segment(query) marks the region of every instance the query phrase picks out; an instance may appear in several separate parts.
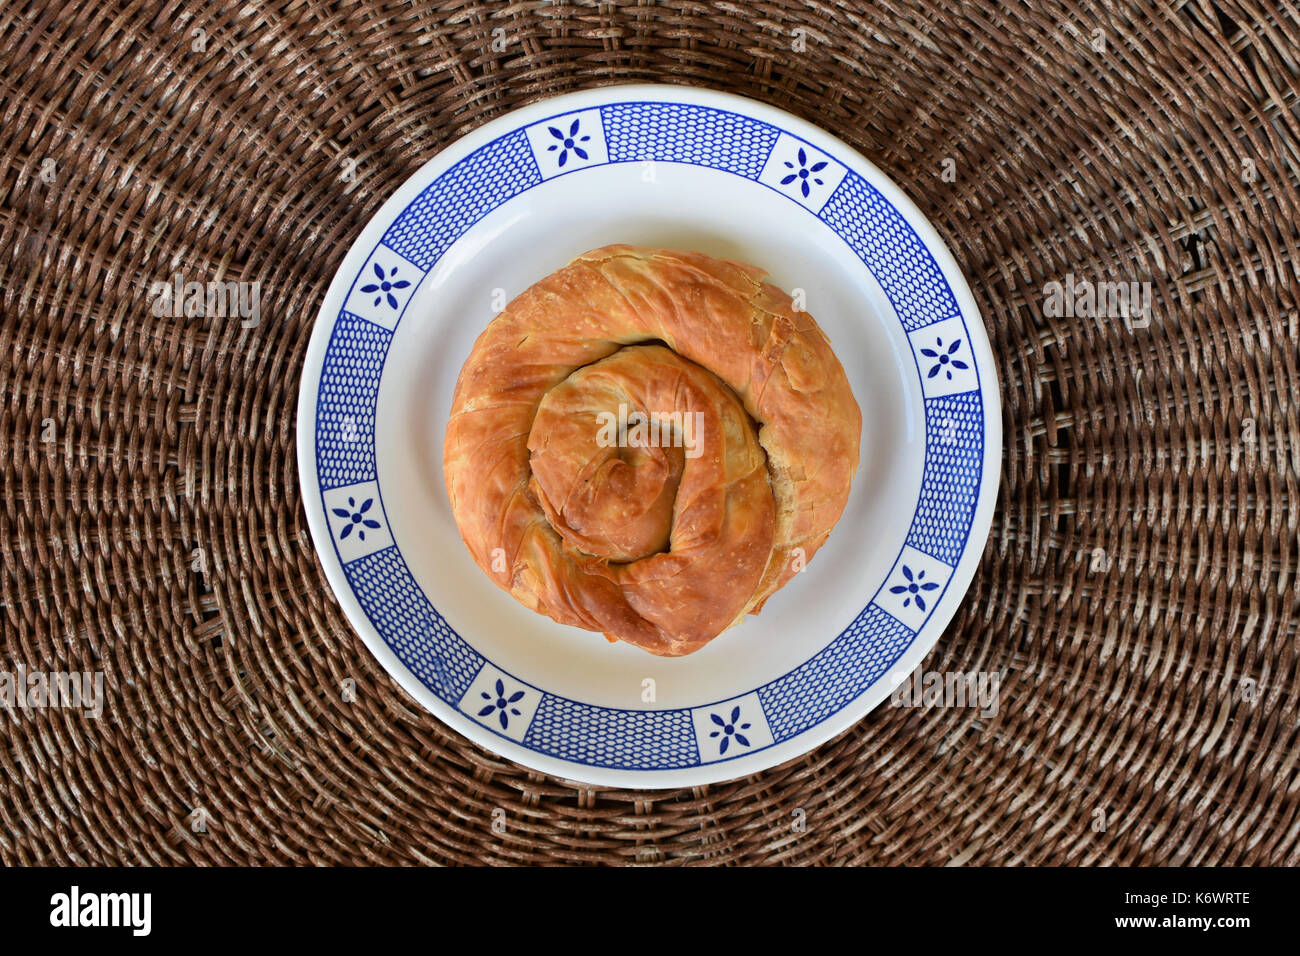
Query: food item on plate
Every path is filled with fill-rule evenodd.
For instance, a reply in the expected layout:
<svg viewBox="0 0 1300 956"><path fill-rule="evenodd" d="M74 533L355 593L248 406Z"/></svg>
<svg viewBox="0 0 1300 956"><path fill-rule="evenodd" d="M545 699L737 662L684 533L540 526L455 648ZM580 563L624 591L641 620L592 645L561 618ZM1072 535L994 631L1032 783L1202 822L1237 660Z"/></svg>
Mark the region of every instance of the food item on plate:
<svg viewBox="0 0 1300 956"><path fill-rule="evenodd" d="M611 245L584 254L523 292L481 333L458 378L444 446L444 473L455 519L474 560L500 586L538 613L668 657L689 654L754 612L812 558L842 514L858 463L861 415L842 367L817 324L754 266L697 253Z"/></svg>

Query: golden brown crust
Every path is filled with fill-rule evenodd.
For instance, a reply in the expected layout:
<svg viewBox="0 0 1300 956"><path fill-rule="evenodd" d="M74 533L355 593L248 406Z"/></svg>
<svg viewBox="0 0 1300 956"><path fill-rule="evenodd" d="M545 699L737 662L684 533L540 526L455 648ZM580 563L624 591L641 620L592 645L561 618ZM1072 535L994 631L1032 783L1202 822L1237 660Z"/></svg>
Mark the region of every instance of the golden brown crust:
<svg viewBox="0 0 1300 956"><path fill-rule="evenodd" d="M755 267L701 254L614 245L588 252L519 295L481 334L458 379L444 449L444 472L455 518L474 560L502 587L538 612L669 657L690 653L760 606L820 549L843 510L858 462L861 416L841 366L820 328ZM597 438L619 405L659 416L702 415L695 456L678 447L615 448Z"/></svg>

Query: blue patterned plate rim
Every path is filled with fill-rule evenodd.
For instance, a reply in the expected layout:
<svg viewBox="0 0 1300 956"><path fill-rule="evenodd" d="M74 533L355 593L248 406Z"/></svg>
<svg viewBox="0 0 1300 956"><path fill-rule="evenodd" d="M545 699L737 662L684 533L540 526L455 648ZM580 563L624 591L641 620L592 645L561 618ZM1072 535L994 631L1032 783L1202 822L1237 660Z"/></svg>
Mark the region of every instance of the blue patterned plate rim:
<svg viewBox="0 0 1300 956"><path fill-rule="evenodd" d="M465 135L420 168L376 213L351 248L325 296L309 343L300 389L297 435L300 478L309 527L326 576L350 622L390 676L444 723L491 751L545 773L596 785L654 788L694 786L745 776L798 757L853 725L920 664L952 618L977 568L992 520L1000 472L1001 412L995 364L977 306L949 249L908 198L876 167L837 138L792 115L744 97L680 86L624 85L567 94L520 108ZM388 345L420 283L463 234L489 212L539 184L601 166L649 160L713 167L773 190L811 212L848 245L885 290L911 344L925 412L925 464L911 527L889 574L849 627L796 668L744 694L670 709L605 708L553 694L494 664L447 624L416 583L390 534L374 452L375 403ZM493 178L448 217L437 201L489 169ZM333 438L346 400L352 433L343 444ZM744 154L701 149L724 133ZM360 382L354 367L360 358L381 371ZM964 429L955 437L953 413Z"/></svg>

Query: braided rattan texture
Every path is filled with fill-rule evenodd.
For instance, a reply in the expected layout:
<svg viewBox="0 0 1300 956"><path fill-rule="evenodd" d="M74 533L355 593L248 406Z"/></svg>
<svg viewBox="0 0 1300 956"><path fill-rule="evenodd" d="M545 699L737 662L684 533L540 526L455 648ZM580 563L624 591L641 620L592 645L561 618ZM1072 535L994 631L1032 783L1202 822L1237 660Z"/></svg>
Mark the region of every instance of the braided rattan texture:
<svg viewBox="0 0 1300 956"><path fill-rule="evenodd" d="M1300 862L1300 740L1297 697L1300 248L1300 11L1292 0L1017 2L387 2L301 0L222 5L175 0L5 1L0 8L0 303L0 668L103 672L107 702L100 720L62 709L0 709L0 859L7 863L414 863L418 862L1255 864ZM746 780L673 793L584 788L514 767L447 731L395 686L351 630L323 577L307 531L295 466L296 389L314 313L349 244L386 197L427 159L462 134L522 103L586 86L630 81L680 82L736 92L780 106L841 136L903 185L953 248L986 317L1003 387L1005 454L997 514L972 591L925 667L1003 673L1000 710L885 707L807 757ZM149 287L174 275L261 283L261 324L153 315ZM1048 315L1043 288L1068 278L1150 283L1151 323Z"/></svg>

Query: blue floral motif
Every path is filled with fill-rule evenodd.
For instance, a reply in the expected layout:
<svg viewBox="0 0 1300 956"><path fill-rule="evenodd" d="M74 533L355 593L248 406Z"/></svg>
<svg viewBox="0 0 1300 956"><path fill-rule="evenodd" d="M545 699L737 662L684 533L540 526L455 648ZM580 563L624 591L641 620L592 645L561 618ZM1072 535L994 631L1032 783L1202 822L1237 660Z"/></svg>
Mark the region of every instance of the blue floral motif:
<svg viewBox="0 0 1300 956"><path fill-rule="evenodd" d="M359 540L365 541L365 529L377 529L381 527L380 522L364 517L374 503L374 498L368 498L358 507L354 498L348 497L348 508L337 507L332 509L333 513L340 517L349 519L345 524L339 536L340 540L347 539L355 528Z"/></svg>
<svg viewBox="0 0 1300 956"><path fill-rule="evenodd" d="M361 287L360 291L367 294L378 293L373 304L377 307L386 296L389 305L395 309L399 308L398 300L392 293L393 288L398 290L407 288L411 283L407 280L394 280L399 267L395 265L386 277L384 270L377 262L372 266L379 283L371 283Z"/></svg>
<svg viewBox="0 0 1300 956"><path fill-rule="evenodd" d="M481 692L481 697L490 702L478 711L478 717L486 717L497 711L500 725L503 730L508 729L509 720L507 713L517 717L522 715L520 709L510 706L523 698L526 692L522 690L518 691L506 698L504 682L499 678L495 683L495 702L492 695L487 692Z"/></svg>
<svg viewBox="0 0 1300 956"><path fill-rule="evenodd" d="M548 151L553 152L559 149L558 167L565 167L570 150L582 160L587 160L590 155L578 144L591 140L590 135L577 136L580 128L580 120L575 118L570 126L567 136L559 129L553 126L546 127L550 134L560 142L549 146Z"/></svg>
<svg viewBox="0 0 1300 956"><path fill-rule="evenodd" d="M946 351L943 351L943 343L941 338L936 338L936 349L922 348L919 352L927 357L937 360L935 365L928 370L927 378L934 378L941 370L946 372L947 380L952 381L952 368L964 370L969 368L968 364L952 356L960 349L962 341L960 338L953 341Z"/></svg>
<svg viewBox="0 0 1300 956"><path fill-rule="evenodd" d="M905 585L899 585L890 588L891 593L896 594L908 593L909 597L904 600L903 607L908 607L914 599L920 611L925 611L927 607L922 592L928 592L936 589L940 586L934 582L924 582L925 574L923 570L915 574L907 565L902 565L902 573L909 583Z"/></svg>
<svg viewBox="0 0 1300 956"><path fill-rule="evenodd" d="M781 185L788 185L798 179L803 197L807 198L810 194L809 179L818 185L824 185L823 180L813 175L821 171L829 164L825 161L821 161L808 166L808 157L802 146L798 151L798 169L781 179ZM785 161L784 166L792 170L796 168L792 162Z"/></svg>
<svg viewBox="0 0 1300 956"><path fill-rule="evenodd" d="M725 720L720 716L710 713L710 719L721 729L714 731L709 735L711 739L722 737L719 749L719 754L725 754L733 737L740 744L749 747L750 742L740 731L749 729L752 725L748 722L739 724L741 710L739 706L735 706L732 711L729 720Z"/></svg>

